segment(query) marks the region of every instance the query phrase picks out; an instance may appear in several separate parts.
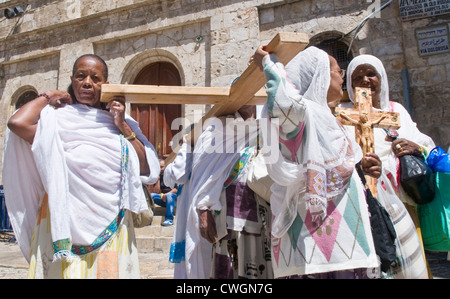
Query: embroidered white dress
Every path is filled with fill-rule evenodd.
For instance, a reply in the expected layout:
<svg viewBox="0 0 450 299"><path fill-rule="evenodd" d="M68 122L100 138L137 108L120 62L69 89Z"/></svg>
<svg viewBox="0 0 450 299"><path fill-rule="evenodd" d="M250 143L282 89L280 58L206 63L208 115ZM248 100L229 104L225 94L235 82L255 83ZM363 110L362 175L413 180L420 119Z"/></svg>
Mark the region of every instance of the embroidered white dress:
<svg viewBox="0 0 450 299"><path fill-rule="evenodd" d="M299 54L285 67L272 55L265 56L263 62L268 88L268 98L265 113L269 118L279 118L280 145L281 150L276 161L268 161L268 171L275 183L272 187L271 207L273 215L272 230L272 260L275 277L300 276L338 271L373 268L378 267L370 226L368 211L363 186L354 166L362 156L360 150L352 144L344 129L330 112L326 102L326 96L330 80L329 58L324 51L311 47ZM363 271L365 277L372 275Z"/></svg>

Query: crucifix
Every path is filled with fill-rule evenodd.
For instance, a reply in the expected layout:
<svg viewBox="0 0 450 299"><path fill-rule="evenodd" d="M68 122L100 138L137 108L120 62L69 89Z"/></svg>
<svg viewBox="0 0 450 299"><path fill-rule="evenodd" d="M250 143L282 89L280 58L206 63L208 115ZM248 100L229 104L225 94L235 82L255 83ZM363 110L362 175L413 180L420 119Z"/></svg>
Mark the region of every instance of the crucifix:
<svg viewBox="0 0 450 299"><path fill-rule="evenodd" d="M252 105L265 104L267 97L266 92L262 88L265 84L265 75L253 62L248 65L246 70L238 77L230 88L224 87L197 87L175 86L130 85L114 84L106 84L102 85L101 96L101 102L108 102L113 96L120 95L125 96L128 103L165 104L215 104L193 128L190 133L191 141L195 144L195 139L200 135L203 122L210 117L218 117L228 115L235 112L245 105ZM276 54L281 63L286 64L309 44L309 39L307 34L292 32L280 32L269 43L266 48L266 51ZM175 150L166 160L166 165L173 161L176 155Z"/></svg>
<svg viewBox="0 0 450 299"><path fill-rule="evenodd" d="M356 87L355 90L354 102L355 108L336 108L337 119L344 125L348 125L355 126L355 141L361 146L364 158L368 152L374 152L374 137L373 128L377 127L389 129L398 129L400 126L400 117L398 113L393 112L377 111L372 109L372 100L370 88L362 88ZM372 193L375 197L377 196L376 183L376 179L368 176L366 176L366 180Z"/></svg>

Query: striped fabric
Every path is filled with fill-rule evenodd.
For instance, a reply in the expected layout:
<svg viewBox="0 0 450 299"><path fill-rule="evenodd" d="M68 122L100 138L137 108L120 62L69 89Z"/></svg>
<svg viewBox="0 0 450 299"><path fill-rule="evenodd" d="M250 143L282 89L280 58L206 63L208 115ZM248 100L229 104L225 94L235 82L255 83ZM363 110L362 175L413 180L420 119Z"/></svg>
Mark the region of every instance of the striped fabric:
<svg viewBox="0 0 450 299"><path fill-rule="evenodd" d="M415 226L407 210L403 204L398 205L386 203L386 208L392 219L397 235L396 245L397 247L397 259L395 263L387 274L385 278L406 279L424 279L428 278L428 273L418 234Z"/></svg>
<svg viewBox="0 0 450 299"><path fill-rule="evenodd" d="M53 263L53 250L50 227L51 219L46 198L41 203L37 224L33 233L31 243L29 278L70 279L88 279L103 278L107 279L120 278L140 278L140 273L138 259L138 254L136 246L131 214L127 211L122 223L114 236L99 249L85 255L76 256L70 260L59 260Z"/></svg>

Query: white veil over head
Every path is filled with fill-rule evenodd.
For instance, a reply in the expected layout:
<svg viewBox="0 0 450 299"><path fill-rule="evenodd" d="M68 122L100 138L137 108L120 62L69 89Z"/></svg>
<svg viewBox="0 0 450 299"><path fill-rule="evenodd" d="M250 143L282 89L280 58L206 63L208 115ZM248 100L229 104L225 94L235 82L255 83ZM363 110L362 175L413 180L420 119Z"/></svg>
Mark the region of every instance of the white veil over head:
<svg viewBox="0 0 450 299"><path fill-rule="evenodd" d="M385 111L389 111L389 87L387 75L386 71L383 64L381 60L376 57L372 55L365 54L356 57L352 60L348 66L347 71L347 88L350 100L353 102L354 98L354 91L352 86L352 82L351 78L352 74L359 65L368 64L374 67L380 76L381 91L380 96L380 104L381 110Z"/></svg>
<svg viewBox="0 0 450 299"><path fill-rule="evenodd" d="M296 87L297 96L277 94L278 100L283 101L289 101L287 97L294 103L305 105L303 124L304 130L302 143L297 153L297 161L292 161L280 155L277 162L268 165L268 170L275 183L272 187L271 207L275 217L272 224L272 234L276 237L280 237L286 233L299 213L303 219L307 213L317 216L324 217L327 212L328 201L342 196L347 187L354 169L354 163L363 157L360 148L354 145L343 127L331 112L327 104L327 95L331 80L330 71L330 60L327 53L315 47L310 47L295 56L286 67L288 81Z"/></svg>
<svg viewBox="0 0 450 299"><path fill-rule="evenodd" d="M296 88L303 97L329 109L327 105L327 94L330 83L330 61L327 53L315 47L309 47L293 58L286 66L286 72L288 73L289 81L294 84Z"/></svg>

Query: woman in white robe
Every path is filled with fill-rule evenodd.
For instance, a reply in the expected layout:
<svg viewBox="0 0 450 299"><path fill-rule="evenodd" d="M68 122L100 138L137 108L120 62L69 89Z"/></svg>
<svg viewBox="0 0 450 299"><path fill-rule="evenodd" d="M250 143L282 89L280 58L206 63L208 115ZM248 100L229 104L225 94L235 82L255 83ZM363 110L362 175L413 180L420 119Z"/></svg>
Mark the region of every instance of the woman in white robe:
<svg viewBox="0 0 450 299"><path fill-rule="evenodd" d="M401 126L397 131L398 138L394 142L383 128L374 128L375 153L379 156L382 162L382 173L377 182L378 199L385 206L393 221L397 234L397 261L385 276L396 278L428 278L425 256L421 242L420 226L417 214L417 205L404 191L399 182L399 162L397 157L407 154L425 155L436 146L430 137L420 132L407 111L401 104L389 100L389 87L387 75L383 63L377 57L370 55L361 55L354 58L350 63L347 70L347 88L350 100L353 101L355 87L371 88L372 104L375 110L379 110L399 113ZM342 103L342 107L353 107L353 103ZM353 128L348 127L349 133L354 136ZM417 233L413 227L417 225Z"/></svg>
<svg viewBox="0 0 450 299"><path fill-rule="evenodd" d="M193 152L185 142L174 161L166 167L164 179L173 183L184 184L178 202L174 241L171 246L170 260L175 263L174 278L203 279L211 277L213 248L212 244L226 235L226 220L221 219L226 216L226 206L223 195L224 183L229 177L234 165L248 145L257 140L257 123L253 121L245 122L239 113L235 114L218 118L209 118L203 125L203 132L196 141ZM214 217L215 212L220 212L221 217Z"/></svg>
<svg viewBox="0 0 450 299"><path fill-rule="evenodd" d="M274 54L269 54L260 47L255 54L254 61L264 69L268 87L268 97L265 114L272 119L279 118L280 146L278 160L268 162L268 171L274 181L270 202L273 216L272 229L272 261L275 277L326 278L364 278L377 276L367 269L379 267L375 251L370 226L368 209L362 184L354 165L362 159L361 149L355 145L331 112L330 107L337 105L342 94L342 73L335 59L327 55L324 51L311 47L301 52L284 68Z"/></svg>
<svg viewBox="0 0 450 299"><path fill-rule="evenodd" d="M105 107L100 101L101 85L107 83L107 66L100 57L93 55L82 55L74 64L70 93L59 91L47 91L22 107L9 119L3 162L3 173L5 197L14 231L23 253L30 264L29 278L140 278L140 273L131 212L140 213L148 209L141 183L152 184L159 178L159 163L153 147L143 135L136 121L126 115L123 97L116 97Z"/></svg>

